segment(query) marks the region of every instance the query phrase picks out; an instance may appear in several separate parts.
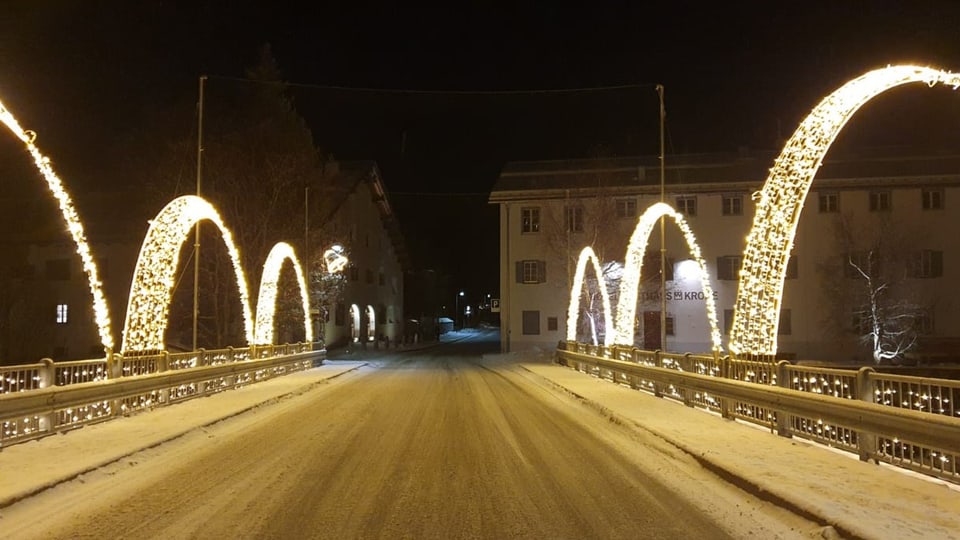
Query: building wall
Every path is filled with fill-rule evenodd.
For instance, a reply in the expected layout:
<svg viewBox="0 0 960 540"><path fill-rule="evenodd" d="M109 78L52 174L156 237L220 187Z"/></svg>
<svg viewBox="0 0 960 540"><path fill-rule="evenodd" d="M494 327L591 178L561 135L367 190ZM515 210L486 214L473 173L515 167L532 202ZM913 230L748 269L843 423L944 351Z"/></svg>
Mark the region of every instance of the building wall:
<svg viewBox="0 0 960 540"><path fill-rule="evenodd" d="M348 236L350 266L345 271L349 277L343 295L343 308L346 312L341 324L337 324L337 306L326 306L330 317L322 326L324 341L331 346L341 346L353 341L355 335L360 342L387 339L394 342L403 336L403 269L397 252L390 235L371 183L365 181L358 184L332 218L340 222L343 230L349 231ZM352 328L354 321L350 314L351 306L356 306L359 312L359 328L354 332ZM368 330L368 306L372 307L375 315L373 333Z"/></svg>
<svg viewBox="0 0 960 540"><path fill-rule="evenodd" d="M921 178L899 177L861 179L849 178L816 180L805 202L792 251L798 274L785 282L782 308L789 311L789 332L780 334L778 352L789 358L825 360L863 360L868 354L853 332L831 332L824 312L832 308L826 282L844 278L825 275L825 260L841 257L836 222L842 215L858 228L870 229L881 216L905 234L908 250L932 249L943 253L943 277L909 280L918 300L928 305L934 323L932 333L938 336L960 336L960 292L948 285L954 276L960 276L960 240L954 232L960 225L960 215L954 208L960 201L957 175ZM630 233L638 218L611 221L608 216L586 215L584 219L604 222L602 238L591 237L590 231L571 234L568 253L557 253L547 239L559 224L542 220L540 233L521 233L522 207L539 207L542 215L562 211L564 206L589 203L591 195L569 191L560 199L556 190L530 189L497 194L501 210L501 258L502 346L504 350L553 347L566 336L566 315L576 256L585 245L611 240L622 247L602 259L623 261ZM738 281L718 279L718 257L742 255L756 208L749 194L762 188L762 179L752 182L731 182L667 187L666 202L676 206L678 196L696 197L696 215L686 217L701 247L715 295L718 321L726 350L730 334L725 331L736 299ZM709 328L700 280L689 272L689 251L676 226L667 219L666 242L668 257L674 260L674 279L667 282L667 315L674 320L674 333L667 336L666 350L697 353L710 351ZM546 282L532 284L516 283L516 261L546 260ZM642 285L636 314L641 321L644 311L660 311L658 278ZM605 196L636 200L637 216L659 199L659 192L647 189L645 193L633 186ZM923 210L920 191L925 188L942 189L944 209ZM869 211L870 191L890 191L892 208L887 212ZM523 334L523 311L539 311L540 331L536 334ZM819 193L836 193L839 204L838 212L820 212ZM723 197L740 197L743 211L737 215L723 215ZM659 251L659 229L655 228L650 241L651 250ZM557 330L547 330L548 317L557 317ZM638 329L636 345L643 346L643 329ZM848 278L841 286L861 286Z"/></svg>

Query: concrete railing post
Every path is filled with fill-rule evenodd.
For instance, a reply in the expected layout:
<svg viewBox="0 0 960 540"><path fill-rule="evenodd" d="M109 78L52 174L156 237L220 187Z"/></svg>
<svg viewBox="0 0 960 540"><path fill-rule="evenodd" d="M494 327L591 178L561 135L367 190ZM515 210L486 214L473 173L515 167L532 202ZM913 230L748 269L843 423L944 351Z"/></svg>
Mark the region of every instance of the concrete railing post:
<svg viewBox="0 0 960 540"><path fill-rule="evenodd" d="M876 395L873 388L872 374L876 372L872 367L866 366L859 369L855 381L855 394L857 399L869 403L876 403ZM871 433L857 432L857 439L858 453L860 461L868 461L873 459L875 463L880 463L877 458L878 438L875 434Z"/></svg>
<svg viewBox="0 0 960 540"><path fill-rule="evenodd" d="M728 398L721 398L720 401L721 416L726 419L733 419L733 411L732 400ZM720 377L724 379L730 379L731 361L730 356L724 356L719 360L720 370Z"/></svg>
<svg viewBox="0 0 960 540"><path fill-rule="evenodd" d="M776 418L776 430L778 435L790 438L792 435L789 428L790 422L789 414L783 410L775 410ZM791 387L788 379L787 369L791 362L785 360L777 361L776 368L777 386L788 389Z"/></svg>
<svg viewBox="0 0 960 540"><path fill-rule="evenodd" d="M662 355L662 351L658 349L654 351L654 363L656 367L661 368L663 367ZM654 382L654 395L657 397L662 397L662 385L658 382Z"/></svg>

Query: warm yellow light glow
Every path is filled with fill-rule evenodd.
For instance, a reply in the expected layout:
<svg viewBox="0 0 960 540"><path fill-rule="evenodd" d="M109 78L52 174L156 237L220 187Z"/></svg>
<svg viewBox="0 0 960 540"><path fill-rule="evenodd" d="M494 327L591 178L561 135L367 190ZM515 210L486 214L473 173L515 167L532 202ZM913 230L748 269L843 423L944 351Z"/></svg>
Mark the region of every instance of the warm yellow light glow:
<svg viewBox="0 0 960 540"><path fill-rule="evenodd" d="M599 261L591 247L587 246L581 251L575 273L568 310L567 331L567 341L577 341L577 322L580 311L580 300L587 262L591 262L598 284L598 288L601 295L605 328L604 345L608 346L613 343L614 329L611 306L606 284Z"/></svg>
<svg viewBox="0 0 960 540"><path fill-rule="evenodd" d="M376 321L376 317L374 308L372 305L368 305L366 309L368 321L367 326L367 341L374 341L375 337Z"/></svg>
<svg viewBox="0 0 960 540"><path fill-rule="evenodd" d="M57 201L65 223L74 243L88 281L88 285L92 298L93 309L101 343L107 355L114 347L109 311L99 277L99 272L86 239L84 228L75 209L71 198L64 188L61 180L52 168L49 158L42 154L34 143L35 133L23 129L13 115L0 102L0 120L25 144L35 163Z"/></svg>
<svg viewBox="0 0 960 540"><path fill-rule="evenodd" d="M324 260L328 273L333 274L340 272L348 265L348 259L343 253L343 247L337 244L324 251Z"/></svg>
<svg viewBox="0 0 960 540"><path fill-rule="evenodd" d="M932 86L940 82L957 89L960 84L960 75L934 69L909 65L889 67L872 71L850 81L821 101L795 131L776 160L763 187L756 197L757 209L744 254L730 340L728 347L732 353L739 355L776 355L777 335L786 269L802 207L812 181L828 149L851 116L870 99L887 90L907 83L922 82Z"/></svg>
<svg viewBox="0 0 960 540"><path fill-rule="evenodd" d="M621 281L616 319L616 344L633 346L634 325L643 257L646 251L650 235L656 223L664 216L672 218L683 234L691 255L700 268L701 287L705 298L708 322L710 326L712 350L719 353L723 350L717 320L715 303L708 270L693 232L682 215L667 204L658 202L649 207L640 217L630 240L625 257L624 273Z"/></svg>
<svg viewBox="0 0 960 540"><path fill-rule="evenodd" d="M247 284L230 231L225 227L217 211L205 200L196 196L182 196L172 201L151 221L136 264L129 297L121 351L124 355L132 351L156 351L165 349L164 336L167 325L170 300L181 249L197 222L208 219L217 226L229 253L234 269L243 311L247 343L253 343L254 336Z"/></svg>
<svg viewBox="0 0 960 540"><path fill-rule="evenodd" d="M272 248L264 264L258 296L255 325L255 339L254 343L259 345L272 344L274 340L274 323L279 276L285 260L289 260L293 266L301 295L304 318L305 338L306 342L313 342L313 331L310 317L309 298L303 271L292 246L284 242L279 242Z"/></svg>

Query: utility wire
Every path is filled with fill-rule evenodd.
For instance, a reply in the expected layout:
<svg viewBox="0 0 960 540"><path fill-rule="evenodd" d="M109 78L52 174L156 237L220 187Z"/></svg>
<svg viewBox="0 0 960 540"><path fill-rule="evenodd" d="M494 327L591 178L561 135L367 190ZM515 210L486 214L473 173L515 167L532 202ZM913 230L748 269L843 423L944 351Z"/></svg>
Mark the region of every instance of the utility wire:
<svg viewBox="0 0 960 540"><path fill-rule="evenodd" d="M654 83L637 83L617 85L552 89L502 90L434 90L412 89L358 87L275 81L263 81L238 77L215 75L210 75L209 78L239 82L258 84L340 91L346 91L370 93L397 94L448 95L518 95L578 93L646 88L656 88Z"/></svg>

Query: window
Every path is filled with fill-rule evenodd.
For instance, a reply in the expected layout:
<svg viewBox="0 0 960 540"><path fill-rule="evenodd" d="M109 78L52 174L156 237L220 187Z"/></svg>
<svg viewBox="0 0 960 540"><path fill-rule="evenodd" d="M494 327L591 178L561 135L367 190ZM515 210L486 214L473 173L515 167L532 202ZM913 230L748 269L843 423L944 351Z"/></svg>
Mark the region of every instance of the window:
<svg viewBox="0 0 960 540"><path fill-rule="evenodd" d="M358 281L359 279L359 270L357 266L351 264L349 274L350 278L350 281Z"/></svg>
<svg viewBox="0 0 960 540"><path fill-rule="evenodd" d="M854 312L852 320L851 331L857 335L867 335L873 332L872 321L869 308L864 308L863 310Z"/></svg>
<svg viewBox="0 0 960 540"><path fill-rule="evenodd" d="M617 218L623 219L636 217L637 213L637 203L636 199L631 198L627 199L616 199L616 212Z"/></svg>
<svg viewBox="0 0 960 540"><path fill-rule="evenodd" d="M546 282L545 275L545 261L539 260L525 260L516 262L516 282L529 284L542 283Z"/></svg>
<svg viewBox="0 0 960 540"><path fill-rule="evenodd" d="M547 319L547 323L548 331L557 331L558 329L558 318L556 317L548 317Z"/></svg>
<svg viewBox="0 0 960 540"><path fill-rule="evenodd" d="M820 192L818 197L819 201L819 213L835 213L839 211L839 194L835 192Z"/></svg>
<svg viewBox="0 0 960 540"><path fill-rule="evenodd" d="M932 313L928 310L921 310L915 315L914 326L915 330L918 335L932 335L934 331L934 323Z"/></svg>
<svg viewBox="0 0 960 540"><path fill-rule="evenodd" d="M871 252L862 251L849 253L843 256L842 263L845 278L863 278L861 271L869 275L872 270Z"/></svg>
<svg viewBox="0 0 960 540"><path fill-rule="evenodd" d="M734 309L724 309L724 334L728 336L731 332L734 316Z"/></svg>
<svg viewBox="0 0 960 540"><path fill-rule="evenodd" d="M743 195L722 195L722 215L727 216L738 216L743 214Z"/></svg>
<svg viewBox="0 0 960 540"><path fill-rule="evenodd" d="M521 209L521 219L522 223L521 228L521 233L538 233L540 230L540 207L528 207Z"/></svg>
<svg viewBox="0 0 960 540"><path fill-rule="evenodd" d="M943 255L942 251L927 250L923 250L918 252L916 256L913 277L918 278L935 278L943 276Z"/></svg>
<svg viewBox="0 0 960 540"><path fill-rule="evenodd" d="M661 261L660 252L656 251L648 251L644 253L641 271L643 281L651 281L655 280L659 283L661 266L660 259ZM664 281L674 281L674 260L668 256L664 266L665 276Z"/></svg>
<svg viewBox="0 0 960 540"><path fill-rule="evenodd" d="M739 280L739 274L742 263L742 256L722 256L717 258L717 280Z"/></svg>
<svg viewBox="0 0 960 540"><path fill-rule="evenodd" d="M792 335L792 324L791 309L782 309L780 313L778 331L778 335Z"/></svg>
<svg viewBox="0 0 960 540"><path fill-rule="evenodd" d="M785 279L797 279L798 275L798 265L796 256L790 256L787 263L786 270Z"/></svg>
<svg viewBox="0 0 960 540"><path fill-rule="evenodd" d="M379 286L384 286L385 284L385 277L384 273L380 270L378 280Z"/></svg>
<svg viewBox="0 0 960 540"><path fill-rule="evenodd" d="M869 194L869 209L874 212L889 211L891 210L891 191L871 191Z"/></svg>
<svg viewBox="0 0 960 540"><path fill-rule="evenodd" d="M56 304L56 324L66 324L68 321L68 304Z"/></svg>
<svg viewBox="0 0 960 540"><path fill-rule="evenodd" d="M569 206L565 208L565 232L583 232L583 207L579 206Z"/></svg>
<svg viewBox="0 0 960 540"><path fill-rule="evenodd" d="M372 269L368 268L365 272L366 283L371 284L373 283L374 279L374 274Z"/></svg>
<svg viewBox="0 0 960 540"><path fill-rule="evenodd" d="M676 198L676 207L678 212L691 216L696 216L697 212L696 196L681 196Z"/></svg>
<svg viewBox="0 0 960 540"><path fill-rule="evenodd" d="M674 317L668 315L665 319L665 335L671 336L675 336L675 330Z"/></svg>
<svg viewBox="0 0 960 540"><path fill-rule="evenodd" d="M540 335L540 311L522 311L522 335Z"/></svg>
<svg viewBox="0 0 960 540"><path fill-rule="evenodd" d="M70 279L70 260L65 258L63 259L55 259L46 261L45 266L45 273L46 279L56 281L65 281Z"/></svg>
<svg viewBox="0 0 960 540"><path fill-rule="evenodd" d="M944 193L942 189L921 189L922 207L923 210L938 210L943 209L943 205Z"/></svg>

